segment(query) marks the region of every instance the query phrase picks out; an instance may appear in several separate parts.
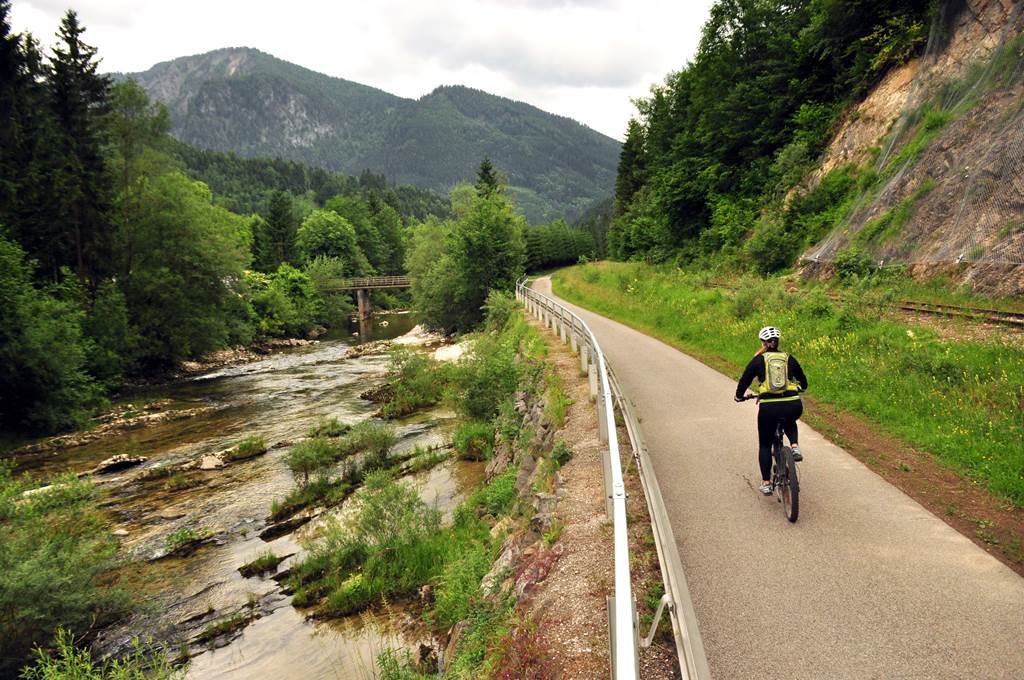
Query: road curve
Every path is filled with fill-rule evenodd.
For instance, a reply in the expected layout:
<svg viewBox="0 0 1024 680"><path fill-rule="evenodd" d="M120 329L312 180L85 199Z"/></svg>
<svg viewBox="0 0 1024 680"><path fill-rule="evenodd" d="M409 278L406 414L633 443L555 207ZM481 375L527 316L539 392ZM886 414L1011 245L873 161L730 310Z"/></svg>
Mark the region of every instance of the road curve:
<svg viewBox="0 0 1024 680"><path fill-rule="evenodd" d="M712 675L716 680L825 678L928 678L1024 679L1024 580L841 449L802 423L801 510L797 524L788 524L776 500L760 495L756 451L756 405L733 403L735 381L655 339L579 307L569 305L590 325L638 416L667 508L696 611ZM550 279L542 278L533 285L550 296ZM805 366L813 392L814 366Z"/></svg>

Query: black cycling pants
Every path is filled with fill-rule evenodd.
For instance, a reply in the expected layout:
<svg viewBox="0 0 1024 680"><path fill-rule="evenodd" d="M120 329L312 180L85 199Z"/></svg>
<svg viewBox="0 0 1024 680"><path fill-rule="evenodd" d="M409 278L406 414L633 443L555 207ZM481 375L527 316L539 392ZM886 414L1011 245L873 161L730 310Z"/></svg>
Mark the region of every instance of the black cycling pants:
<svg viewBox="0 0 1024 680"><path fill-rule="evenodd" d="M762 480L770 480L772 461L771 451L777 424L781 421L787 438L792 442L798 441L798 431L796 423L803 411L802 400L796 399L791 401L760 403L757 420L759 444L759 462L762 476Z"/></svg>

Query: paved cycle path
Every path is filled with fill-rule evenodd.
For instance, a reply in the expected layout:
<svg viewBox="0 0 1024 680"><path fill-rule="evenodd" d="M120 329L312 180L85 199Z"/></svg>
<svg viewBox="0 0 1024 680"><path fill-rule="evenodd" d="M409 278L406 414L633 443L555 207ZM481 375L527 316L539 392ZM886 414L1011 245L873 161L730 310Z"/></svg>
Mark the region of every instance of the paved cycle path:
<svg viewBox="0 0 1024 680"><path fill-rule="evenodd" d="M590 325L636 412L665 501L696 612L712 675L716 680L825 678L923 678L1024 679L1024 580L855 459L802 423L799 440L806 459L800 466L801 493L799 522L790 525L776 500L760 495L756 450L756 405L734 403L735 380L648 336L579 307L569 305ZM542 277L534 287L550 296L550 280ZM815 366L805 366L813 392Z"/></svg>

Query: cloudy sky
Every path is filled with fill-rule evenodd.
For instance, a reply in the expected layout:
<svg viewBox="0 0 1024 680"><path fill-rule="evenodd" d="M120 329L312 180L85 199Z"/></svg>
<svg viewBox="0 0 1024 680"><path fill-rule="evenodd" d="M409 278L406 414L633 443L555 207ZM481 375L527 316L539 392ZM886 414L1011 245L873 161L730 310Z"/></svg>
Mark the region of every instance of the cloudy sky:
<svg viewBox="0 0 1024 680"><path fill-rule="evenodd" d="M441 84L463 84L532 104L550 112L568 116L620 140L634 108L629 99L645 96L651 86L687 63L695 51L711 0L344 0L338 2L239 0L147 0L13 0L11 18L15 32L30 31L47 47L52 46L61 15L69 7L78 11L87 42L99 48L103 71L142 71L161 61L223 47L250 46L322 73L371 85L403 97L418 98Z"/></svg>

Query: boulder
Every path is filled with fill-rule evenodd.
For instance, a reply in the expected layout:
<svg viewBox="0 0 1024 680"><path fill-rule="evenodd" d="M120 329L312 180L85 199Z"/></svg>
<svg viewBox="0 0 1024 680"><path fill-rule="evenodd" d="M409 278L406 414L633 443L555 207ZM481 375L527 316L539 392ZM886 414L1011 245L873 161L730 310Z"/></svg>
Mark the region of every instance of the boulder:
<svg viewBox="0 0 1024 680"><path fill-rule="evenodd" d="M212 470L221 468L225 466L225 460L219 455L215 454L213 455L208 455L204 456L199 463L198 468L201 470Z"/></svg>
<svg viewBox="0 0 1024 680"><path fill-rule="evenodd" d="M512 460L513 455L511 445L502 439L500 433L497 434L493 456L485 468L485 476L488 481L505 471Z"/></svg>
<svg viewBox="0 0 1024 680"><path fill-rule="evenodd" d="M100 474L105 474L122 470L139 465L147 461L148 458L141 456L132 456L128 454L117 454L101 462L88 473L93 475Z"/></svg>

